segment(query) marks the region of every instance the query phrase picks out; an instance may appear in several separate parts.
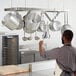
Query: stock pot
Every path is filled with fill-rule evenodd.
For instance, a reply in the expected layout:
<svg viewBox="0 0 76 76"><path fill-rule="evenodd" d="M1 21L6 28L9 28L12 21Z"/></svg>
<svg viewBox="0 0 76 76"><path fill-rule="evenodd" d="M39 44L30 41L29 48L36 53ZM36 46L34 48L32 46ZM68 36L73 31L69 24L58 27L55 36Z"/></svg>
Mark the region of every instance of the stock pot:
<svg viewBox="0 0 76 76"><path fill-rule="evenodd" d="M18 12L11 12L5 15L3 20L2 21L3 25L4 25L11 30L20 29L23 27L22 17L21 16Z"/></svg>

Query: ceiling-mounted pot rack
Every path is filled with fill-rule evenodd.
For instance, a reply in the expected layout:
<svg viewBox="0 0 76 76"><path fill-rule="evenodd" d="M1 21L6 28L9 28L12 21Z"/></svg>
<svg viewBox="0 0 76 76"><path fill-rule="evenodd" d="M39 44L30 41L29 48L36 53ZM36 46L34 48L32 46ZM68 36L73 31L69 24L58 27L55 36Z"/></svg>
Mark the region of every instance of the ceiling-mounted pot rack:
<svg viewBox="0 0 76 76"><path fill-rule="evenodd" d="M37 23L41 23L42 21L40 21L40 19L34 18L39 21L35 21L33 22L33 19L30 19L30 21L27 20L27 19L29 16L31 14L31 15L35 13L37 13L36 11L40 12L40 13L43 13L46 17L50 21L49 28L50 28L50 30L52 30L52 31L59 31L60 30L60 25L59 25L60 23L58 21L55 21L55 20L58 16L60 13L63 13L63 14L68 13L68 11L65 11L65 10L55 10L55 9L54 10L51 10L51 9L42 9L42 8L28 8L28 7L25 8L25 7L11 7L11 8L5 8L4 11L12 11L13 12L14 11L14 12L23 12L24 11L24 12L27 12L27 14L23 16L23 21L26 21L27 20L27 24L28 22L32 21L32 24L34 24L35 27L35 24L37 25ZM22 28L25 28L24 32L31 34L37 31L38 29L35 30L32 30L33 28L31 28L31 31L30 28L26 29L26 25L24 25L25 27ZM56 13L56 15L54 16L54 18L51 19L51 17L48 15L48 13ZM30 13L30 11L35 11L34 13L32 13L32 14ZM28 27L32 26L30 24L28 24ZM38 16L38 14L36 14L38 18L41 18ZM40 28L43 29L44 26L42 26L42 28L41 27ZM56 26L58 26L57 29ZM27 30L28 32L26 32ZM44 23L45 26L45 23ZM28 16L26 17L26 16ZM36 28L37 26L35 28ZM65 19L65 18L64 18ZM65 21L65 20L64 21ZM55 22L55 23L54 22ZM32 25L33 26L33 25ZM38 25L39 26L39 25ZM59 25L59 26L58 25Z"/></svg>
<svg viewBox="0 0 76 76"><path fill-rule="evenodd" d="M39 11L45 15L51 23L52 22L57 18L57 17L60 13L64 13L64 14L68 12L68 11L61 10L57 10L53 9L55 10L48 9L36 8L29 8L25 7L27 8L21 7L13 7L11 8L6 8L3 10L8 11L19 11L17 12L22 11L29 11L27 12L32 11ZM48 14L48 12L52 13L56 13L56 14L52 20L51 18ZM65 21L65 20L64 19L64 21Z"/></svg>
<svg viewBox="0 0 76 76"><path fill-rule="evenodd" d="M11 8L6 8L3 10L8 11L25 11L34 10L47 12L61 12L62 13L67 12L69 11L61 10L53 10L49 9L37 8L31 8L25 7L27 8L23 7L13 7Z"/></svg>

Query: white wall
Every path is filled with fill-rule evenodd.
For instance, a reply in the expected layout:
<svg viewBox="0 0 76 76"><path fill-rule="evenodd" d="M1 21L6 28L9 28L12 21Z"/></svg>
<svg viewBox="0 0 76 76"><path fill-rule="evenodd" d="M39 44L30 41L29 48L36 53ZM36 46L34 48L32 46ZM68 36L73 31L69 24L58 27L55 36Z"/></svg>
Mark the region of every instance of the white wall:
<svg viewBox="0 0 76 76"><path fill-rule="evenodd" d="M38 45L38 41L34 40L34 39L30 41L22 41L23 34L23 30L21 30L15 31L17 30L11 31L4 26L3 26L1 22L3 18L5 15L6 14L8 13L5 11L4 12L4 8L11 7L11 1L12 1L12 7L17 7L17 6L21 7L25 7L25 5L27 6L28 7L32 7L43 8L47 8L54 9L54 8L59 10L63 10L63 8L67 10L69 10L69 23L72 27L75 34L76 34L76 29L75 31L76 25L76 20L75 22L76 18L75 20L76 16L76 8L75 10L76 5L76 1L74 0L5 0L0 0L0 31L3 31L7 33L12 34L14 33L15 35L15 33L18 34L19 34L20 38L20 45L29 44L33 44L32 48L33 47L35 49L39 48L38 47L37 43ZM48 44L48 49L62 45L61 44L60 36L61 38L60 32L54 32L50 31L50 35L51 35L50 39L44 40L48 43L47 46ZM73 46L74 44L76 47L76 40L75 42L76 36L74 36L73 42ZM39 36L42 34L38 33ZM25 1L26 1L26 4L25 3ZM47 2L49 1L49 3ZM61 14L60 16L62 16Z"/></svg>

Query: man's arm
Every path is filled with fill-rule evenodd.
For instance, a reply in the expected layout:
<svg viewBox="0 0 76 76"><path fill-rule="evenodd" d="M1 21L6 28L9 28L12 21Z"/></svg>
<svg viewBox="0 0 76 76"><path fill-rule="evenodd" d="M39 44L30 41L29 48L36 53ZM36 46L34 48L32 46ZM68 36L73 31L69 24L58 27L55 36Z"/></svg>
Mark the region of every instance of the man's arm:
<svg viewBox="0 0 76 76"><path fill-rule="evenodd" d="M46 51L43 49L43 41L40 41L39 44L39 52L42 57L49 59L57 59L57 56L58 58L60 48L56 48Z"/></svg>
<svg viewBox="0 0 76 76"><path fill-rule="evenodd" d="M43 51L43 46L42 48L43 44L43 41L40 41L39 44L39 51L40 55L41 55Z"/></svg>

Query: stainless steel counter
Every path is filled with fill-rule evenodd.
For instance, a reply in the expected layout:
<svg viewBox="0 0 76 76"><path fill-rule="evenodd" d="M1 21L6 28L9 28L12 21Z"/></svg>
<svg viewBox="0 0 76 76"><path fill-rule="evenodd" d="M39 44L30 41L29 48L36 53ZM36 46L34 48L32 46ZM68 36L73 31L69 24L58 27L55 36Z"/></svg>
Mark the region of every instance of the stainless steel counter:
<svg viewBox="0 0 76 76"><path fill-rule="evenodd" d="M34 50L29 49L31 50L21 49L19 49L21 58L21 64L33 62L46 60L46 59L41 57L38 51Z"/></svg>

